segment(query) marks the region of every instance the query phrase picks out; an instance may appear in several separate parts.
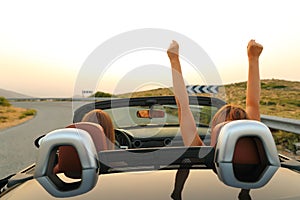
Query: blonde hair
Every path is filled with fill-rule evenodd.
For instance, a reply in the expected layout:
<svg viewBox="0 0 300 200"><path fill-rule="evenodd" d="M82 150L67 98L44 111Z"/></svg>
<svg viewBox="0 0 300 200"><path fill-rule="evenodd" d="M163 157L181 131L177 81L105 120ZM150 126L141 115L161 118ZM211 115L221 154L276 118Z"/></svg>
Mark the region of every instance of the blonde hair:
<svg viewBox="0 0 300 200"><path fill-rule="evenodd" d="M82 119L82 121L87 122L91 122L96 123L101 125L103 129L107 139L107 143L108 149L114 149L115 139L115 134L113 125L112 121L110 117L107 113L100 109L97 109L93 110L84 115L84 116Z"/></svg>

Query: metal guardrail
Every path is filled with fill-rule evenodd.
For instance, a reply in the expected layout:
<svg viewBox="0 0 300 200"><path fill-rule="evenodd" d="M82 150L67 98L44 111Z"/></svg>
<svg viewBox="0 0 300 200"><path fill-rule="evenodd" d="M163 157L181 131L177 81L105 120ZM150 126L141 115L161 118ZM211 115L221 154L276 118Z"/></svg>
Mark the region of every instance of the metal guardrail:
<svg viewBox="0 0 300 200"><path fill-rule="evenodd" d="M299 134L300 134L300 120L291 119L287 118L277 117L275 116L261 115L261 121L265 124L271 129L280 130L292 133Z"/></svg>
<svg viewBox="0 0 300 200"><path fill-rule="evenodd" d="M99 101L103 100L114 99L112 96L112 98L108 97L103 97L97 98L99 97L93 98L95 97L89 98L54 98L48 97L50 98L6 98L7 100L12 101Z"/></svg>

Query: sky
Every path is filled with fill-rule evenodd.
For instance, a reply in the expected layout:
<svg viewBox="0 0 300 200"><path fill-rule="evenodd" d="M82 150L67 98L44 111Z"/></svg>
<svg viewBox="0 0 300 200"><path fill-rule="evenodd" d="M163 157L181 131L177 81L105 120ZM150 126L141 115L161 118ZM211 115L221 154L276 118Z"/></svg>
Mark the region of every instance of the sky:
<svg viewBox="0 0 300 200"><path fill-rule="evenodd" d="M17 92L36 97L69 97L73 95L79 73L86 60L97 47L115 36L129 31L148 28L170 30L183 35L198 44L207 54L214 64L224 84L238 82L247 80L247 60L246 47L249 40L254 39L263 45L264 49L260 59L260 73L262 79L282 79L294 81L300 81L300 28L299 24L300 14L297 0L277 1L264 1L260 0L246 1L221 0L199 1L154 0L150 1L131 0L92 1L35 1L31 0L23 1L0 1L0 88ZM85 88L89 90L101 90L107 92L123 93L121 89L114 88L118 81L126 76L126 70L133 70L132 66L162 65L167 67L169 65L165 52L138 51L126 55L112 62L111 67L114 71L108 70L105 83L101 84L101 88ZM137 90L148 87L144 85L127 86ZM115 77L117 71L122 73L124 69L124 77ZM162 84L153 84L159 86L168 86L169 80ZM120 81L123 86L129 83ZM187 72L184 77L190 77ZM167 48L170 41L166 41ZM129 79L134 77L128 75Z"/></svg>

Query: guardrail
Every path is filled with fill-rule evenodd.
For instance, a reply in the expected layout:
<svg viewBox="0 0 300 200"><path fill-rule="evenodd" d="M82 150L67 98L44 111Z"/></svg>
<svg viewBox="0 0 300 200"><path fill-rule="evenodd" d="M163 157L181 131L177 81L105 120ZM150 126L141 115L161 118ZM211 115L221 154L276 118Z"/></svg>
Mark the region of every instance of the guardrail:
<svg viewBox="0 0 300 200"><path fill-rule="evenodd" d="M274 116L265 115L261 115L261 122L262 122L271 129L276 130L280 130L292 133L299 134L300 134L300 120L291 119L289 118L285 118ZM200 107L196 108L198 110L199 108Z"/></svg>
<svg viewBox="0 0 300 200"><path fill-rule="evenodd" d="M275 116L261 115L261 121L265 124L271 129L280 130L292 133L299 134L300 134L300 120L291 119L287 118L277 117Z"/></svg>
<svg viewBox="0 0 300 200"><path fill-rule="evenodd" d="M48 97L50 98L6 98L7 100L12 101L99 101L103 100L114 99L112 96L112 98L108 97L104 97L82 98L54 98Z"/></svg>

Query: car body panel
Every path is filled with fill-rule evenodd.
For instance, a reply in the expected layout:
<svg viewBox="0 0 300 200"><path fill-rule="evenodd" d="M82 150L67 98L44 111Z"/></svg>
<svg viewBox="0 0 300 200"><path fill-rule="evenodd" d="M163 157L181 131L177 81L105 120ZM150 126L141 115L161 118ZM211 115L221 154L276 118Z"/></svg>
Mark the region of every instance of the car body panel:
<svg viewBox="0 0 300 200"><path fill-rule="evenodd" d="M78 196L67 198L76 200L79 199L142 199L146 200L161 199L171 199L170 196L174 188L174 182L177 170L161 170L157 171L153 171L131 172L99 175L97 186L89 192ZM209 169L191 169L183 190L182 193L182 199L237 199L241 189L230 187L221 182L213 171ZM250 190L250 195L252 199L300 199L299 186L300 174L284 168L279 168L270 181L264 187ZM54 197L47 193L37 181L33 179L22 184L2 197L1 198L9 200L26 199L41 199L46 200L55 199Z"/></svg>

